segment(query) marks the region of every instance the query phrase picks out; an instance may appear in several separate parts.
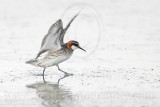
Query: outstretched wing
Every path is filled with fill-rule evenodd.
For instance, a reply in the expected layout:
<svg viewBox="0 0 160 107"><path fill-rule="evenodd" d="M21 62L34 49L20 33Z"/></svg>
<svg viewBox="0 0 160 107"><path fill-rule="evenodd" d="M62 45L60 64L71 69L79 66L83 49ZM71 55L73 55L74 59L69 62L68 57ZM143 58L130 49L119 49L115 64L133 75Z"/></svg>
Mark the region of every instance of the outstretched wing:
<svg viewBox="0 0 160 107"><path fill-rule="evenodd" d="M71 20L67 25L64 30L63 28L63 24L61 20L62 19L60 19L50 27L50 28L47 35L43 38L40 51L39 52L37 55L36 59L43 53L51 50L54 51L55 51L61 48L62 45L64 44L63 39L65 34L67 30L70 26L73 21L78 15L80 13L77 13Z"/></svg>
<svg viewBox="0 0 160 107"><path fill-rule="evenodd" d="M78 12L70 21L65 28L64 28L62 33L59 38L61 46L62 45L64 44L63 39L66 32L70 26L71 24L74 20L79 14L81 12Z"/></svg>
<svg viewBox="0 0 160 107"><path fill-rule="evenodd" d="M56 20L56 24L55 22L50 28L47 34L43 39L42 41L40 50L38 54L37 55L36 59L43 53L50 50L57 50L61 48L60 41L58 39L60 35L63 30L63 24L60 18L57 22Z"/></svg>
<svg viewBox="0 0 160 107"><path fill-rule="evenodd" d="M49 49L53 49L51 48L54 47L54 45L57 45L55 43L57 38L61 33L61 32L63 29L63 24L60 18L57 22L56 20L56 24L55 22L50 28L46 36L43 38L41 46L41 50L43 48Z"/></svg>

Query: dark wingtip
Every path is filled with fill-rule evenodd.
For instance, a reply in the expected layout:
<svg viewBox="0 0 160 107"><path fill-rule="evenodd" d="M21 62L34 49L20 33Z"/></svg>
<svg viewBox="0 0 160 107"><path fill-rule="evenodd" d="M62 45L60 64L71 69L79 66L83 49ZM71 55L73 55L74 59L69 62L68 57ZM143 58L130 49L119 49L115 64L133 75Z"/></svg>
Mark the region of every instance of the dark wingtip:
<svg viewBox="0 0 160 107"><path fill-rule="evenodd" d="M60 18L57 22L59 23L63 21L61 20Z"/></svg>
<svg viewBox="0 0 160 107"><path fill-rule="evenodd" d="M70 21L65 28L65 31L67 31L67 29L68 29L70 25L73 21L80 13L82 11L79 11Z"/></svg>
<svg viewBox="0 0 160 107"><path fill-rule="evenodd" d="M77 16L80 14L81 10L80 9L76 15Z"/></svg>

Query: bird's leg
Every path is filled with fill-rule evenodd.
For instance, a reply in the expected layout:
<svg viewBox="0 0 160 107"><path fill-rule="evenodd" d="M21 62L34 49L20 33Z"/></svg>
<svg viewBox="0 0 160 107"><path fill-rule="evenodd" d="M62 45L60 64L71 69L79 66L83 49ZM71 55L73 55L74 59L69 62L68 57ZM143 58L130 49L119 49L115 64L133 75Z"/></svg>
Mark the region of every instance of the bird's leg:
<svg viewBox="0 0 160 107"><path fill-rule="evenodd" d="M44 68L43 71L43 80L45 83L44 73L46 68Z"/></svg>
<svg viewBox="0 0 160 107"><path fill-rule="evenodd" d="M68 73L64 71L59 68L59 65L57 65L59 71L63 72L65 75L68 74Z"/></svg>
<svg viewBox="0 0 160 107"><path fill-rule="evenodd" d="M56 65L59 71L63 72L64 74L69 76L70 75L74 75L69 73L68 73L64 71L59 68L59 65Z"/></svg>

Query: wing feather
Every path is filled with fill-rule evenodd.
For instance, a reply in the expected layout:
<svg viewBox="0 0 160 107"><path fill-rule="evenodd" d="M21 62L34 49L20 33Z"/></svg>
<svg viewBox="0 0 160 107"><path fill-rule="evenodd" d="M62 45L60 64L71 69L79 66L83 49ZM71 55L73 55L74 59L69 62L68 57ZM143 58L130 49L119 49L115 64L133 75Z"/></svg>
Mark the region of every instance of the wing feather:
<svg viewBox="0 0 160 107"><path fill-rule="evenodd" d="M38 54L37 55L36 59L43 53L47 51L60 49L61 47L60 43L58 42L57 41L57 37L58 39L60 35L63 30L63 24L60 18L57 22L56 20L56 23L53 24L48 31L47 35L45 35L42 41L40 50Z"/></svg>
<svg viewBox="0 0 160 107"><path fill-rule="evenodd" d="M79 14L81 12L78 12L69 22L63 30L63 31L59 38L60 40L60 44L63 45L65 43L63 42L64 36L66 32L70 26L71 24L74 20Z"/></svg>
<svg viewBox="0 0 160 107"><path fill-rule="evenodd" d="M41 49L43 47L44 48L51 47L47 45L52 45L47 41L52 41L52 43L54 43L56 38L60 35L57 34L59 34L61 29L63 29L63 24L60 18L57 22L56 20L56 23L53 24L48 31L47 35L43 38L41 46ZM45 47L42 46L46 45L45 46Z"/></svg>
<svg viewBox="0 0 160 107"><path fill-rule="evenodd" d="M63 28L63 24L61 20L62 19L60 19L53 24L48 31L47 36L46 34L42 41L41 46L41 48L38 54L37 55L36 59L42 54L45 52L53 50L51 51L55 51L61 48L62 45L64 44L63 39L65 34L67 30L70 26L71 24L74 20L79 14L78 12L70 21L65 28L64 30Z"/></svg>

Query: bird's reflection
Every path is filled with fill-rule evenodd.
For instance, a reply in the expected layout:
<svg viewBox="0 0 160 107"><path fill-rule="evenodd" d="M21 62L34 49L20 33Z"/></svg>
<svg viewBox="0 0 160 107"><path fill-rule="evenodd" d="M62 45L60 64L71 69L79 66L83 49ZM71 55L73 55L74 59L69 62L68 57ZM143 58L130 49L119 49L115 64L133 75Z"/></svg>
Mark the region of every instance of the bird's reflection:
<svg viewBox="0 0 160 107"><path fill-rule="evenodd" d="M63 77L59 78L57 83L60 84L60 81L67 77L72 76L70 75L64 75Z"/></svg>
<svg viewBox="0 0 160 107"><path fill-rule="evenodd" d="M59 81L65 78L73 75L74 74L69 74L69 73L63 76L64 77L59 78L57 83L59 84L61 82ZM43 80L44 84L46 82L44 77Z"/></svg>
<svg viewBox="0 0 160 107"><path fill-rule="evenodd" d="M59 85L60 80L64 79L65 78L69 76L65 76L61 78L57 81L59 82L55 84L47 83L48 82L38 83L27 85L28 88L36 89L37 95L40 96L38 97L42 99L42 104L46 107L63 107L69 104L70 106L72 102L72 95L70 90L65 87L61 85Z"/></svg>

